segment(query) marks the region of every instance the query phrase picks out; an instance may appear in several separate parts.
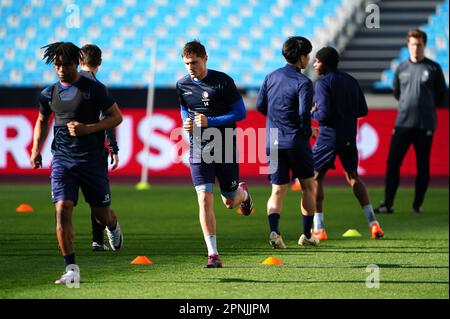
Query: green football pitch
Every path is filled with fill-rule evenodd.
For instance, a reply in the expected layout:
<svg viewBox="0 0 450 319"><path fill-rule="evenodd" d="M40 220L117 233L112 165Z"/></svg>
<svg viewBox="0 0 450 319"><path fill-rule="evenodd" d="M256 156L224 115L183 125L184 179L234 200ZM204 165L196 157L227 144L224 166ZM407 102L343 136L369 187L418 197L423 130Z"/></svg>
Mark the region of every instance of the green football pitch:
<svg viewBox="0 0 450 319"><path fill-rule="evenodd" d="M191 186L154 186L148 191L136 191L132 185L112 185L112 205L118 215L125 238L123 250L116 252L92 252L89 210L82 198L74 213L75 247L77 262L80 268L81 282L78 290L52 284L64 271L63 261L57 246L49 185L0 185L0 298L193 298L270 298L284 299L327 298L449 298L449 213L448 188L429 188L422 215L411 214L413 190L409 188L400 188L397 194L395 214L378 217L386 237L381 240L372 240L365 219L349 188L330 187L326 189L325 220L329 240L321 242L319 247L299 247L297 241L302 228L298 205L299 192L290 191L285 201L280 228L288 250L273 250L268 243L268 228L265 207L270 190L268 186L251 187L256 213L247 217L224 208L216 188L215 204L218 230L218 245L224 269L204 269L206 250L199 224L195 191ZM366 267L372 264L378 265L379 285L368 289L366 282L373 283L374 272L368 272ZM143 254L153 261L153 265L130 265L131 260ZM260 263L270 256L279 258L285 265L267 266ZM33 205L34 213L16 213L15 208L22 203ZM382 188L369 188L373 203L378 203L382 196ZM358 238L345 238L341 235L348 229L357 229L363 236Z"/></svg>

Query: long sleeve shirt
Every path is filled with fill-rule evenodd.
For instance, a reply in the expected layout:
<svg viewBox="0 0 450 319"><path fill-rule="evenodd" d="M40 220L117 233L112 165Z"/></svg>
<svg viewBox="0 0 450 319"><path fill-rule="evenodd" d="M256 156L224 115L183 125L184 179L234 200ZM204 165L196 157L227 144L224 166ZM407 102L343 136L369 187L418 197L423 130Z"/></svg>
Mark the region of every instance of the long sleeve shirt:
<svg viewBox="0 0 450 319"><path fill-rule="evenodd" d="M256 105L259 112L266 116L266 138L267 142L266 147L268 149L276 147L280 149L292 149L297 147L302 139L308 138L311 134L311 112L313 96L313 86L311 80L300 72L301 70L290 64L286 64L286 66L278 69L267 75L260 89L258 96ZM277 129L278 133L276 137L272 136L271 129Z"/></svg>
<svg viewBox="0 0 450 319"><path fill-rule="evenodd" d="M312 113L313 119L319 122L320 131L317 143L323 143L329 145L336 145L338 146L356 144L357 124L357 119L368 114L368 109L365 98L357 81L349 75L336 69L328 72L316 81L315 86L315 95L316 111Z"/></svg>
<svg viewBox="0 0 450 319"><path fill-rule="evenodd" d="M400 64L397 68L394 76L393 85L393 92L394 96L399 102L399 107L395 127L415 128L429 130L435 130L437 120L435 107L444 101L446 94L446 85L444 76L441 67L432 60L426 58L418 63L414 63L408 59Z"/></svg>

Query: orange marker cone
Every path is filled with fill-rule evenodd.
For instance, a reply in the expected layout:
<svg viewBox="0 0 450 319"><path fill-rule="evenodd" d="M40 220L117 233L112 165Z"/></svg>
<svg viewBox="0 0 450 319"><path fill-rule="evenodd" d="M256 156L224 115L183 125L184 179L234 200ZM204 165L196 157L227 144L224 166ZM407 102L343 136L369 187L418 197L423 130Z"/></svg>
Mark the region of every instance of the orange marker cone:
<svg viewBox="0 0 450 319"><path fill-rule="evenodd" d="M283 265L283 264L278 258L274 257L269 257L263 261L262 264L267 265Z"/></svg>
<svg viewBox="0 0 450 319"><path fill-rule="evenodd" d="M153 263L150 259L145 256L139 256L134 259L134 260L129 263L132 264L139 265L148 264L153 264Z"/></svg>
<svg viewBox="0 0 450 319"><path fill-rule="evenodd" d="M296 191L300 191L302 190L300 182L297 179L296 182L294 182L291 186L291 190Z"/></svg>
<svg viewBox="0 0 450 319"><path fill-rule="evenodd" d="M30 205L26 204L22 203L24 204L20 204L16 209L16 213L17 212L25 213L32 212L34 211L32 207Z"/></svg>

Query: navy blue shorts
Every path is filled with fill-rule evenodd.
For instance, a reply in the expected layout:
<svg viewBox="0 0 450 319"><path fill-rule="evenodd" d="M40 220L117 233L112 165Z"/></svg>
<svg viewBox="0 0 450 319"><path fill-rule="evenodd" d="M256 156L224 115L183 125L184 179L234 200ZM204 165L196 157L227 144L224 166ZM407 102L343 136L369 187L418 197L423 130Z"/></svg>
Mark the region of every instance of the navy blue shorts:
<svg viewBox="0 0 450 319"><path fill-rule="evenodd" d="M348 146L332 146L324 144L320 144L316 143L313 148L314 164L315 171L320 172L325 172L329 169L335 169L335 165L334 165L336 157L338 157L343 167L346 172L357 172L358 162L358 151L356 145L352 144Z"/></svg>
<svg viewBox="0 0 450 319"><path fill-rule="evenodd" d="M103 162L93 163L76 163L57 159L53 159L52 164L51 182L52 190L52 197L53 203L63 200L70 200L77 204L79 189L80 187L87 203L92 207L105 207L110 206L111 200L109 182L107 168Z"/></svg>
<svg viewBox="0 0 450 319"><path fill-rule="evenodd" d="M288 184L291 181L290 176L290 172L292 172L292 178L306 179L314 177L314 164L311 149L309 146L296 149L278 150L278 158L277 160L273 153L269 155L269 169L275 173L269 174L269 180L271 184L280 185Z"/></svg>
<svg viewBox="0 0 450 319"><path fill-rule="evenodd" d="M215 184L216 177L218 180L222 194L226 197L234 197L233 194L237 189L239 184L239 168L236 144L235 140L233 140L233 144L226 147L224 142L221 146L225 146L221 151L222 151L221 161L214 162L214 157L209 158L211 162L205 162L204 157L205 153L212 156L214 152L213 148L207 151L207 145L201 145L201 158L194 158L194 149L192 143L190 147L190 155L189 159L192 181L197 190L202 189L197 187L200 185L207 185L206 189L211 190L211 186ZM228 149L231 153L231 157L226 159L226 153Z"/></svg>
<svg viewBox="0 0 450 319"><path fill-rule="evenodd" d="M193 163L191 160L190 167L192 179L194 186L197 186L207 184L214 184L216 177L219 183L221 190L225 192L234 192L238 188L239 182L239 167L238 163Z"/></svg>

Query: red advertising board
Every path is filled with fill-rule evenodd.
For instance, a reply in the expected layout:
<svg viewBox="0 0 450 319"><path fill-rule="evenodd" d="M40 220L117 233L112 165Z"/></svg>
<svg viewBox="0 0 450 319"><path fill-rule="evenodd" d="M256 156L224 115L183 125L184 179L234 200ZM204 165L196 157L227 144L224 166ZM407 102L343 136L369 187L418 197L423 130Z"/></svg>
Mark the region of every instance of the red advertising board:
<svg viewBox="0 0 450 319"><path fill-rule="evenodd" d="M188 176L189 172L187 161L188 151L187 136L182 134L179 110L156 109L152 117L146 117L144 109L123 109L124 121L116 130L120 153L120 166L110 175L127 176L139 176L143 165L146 161L150 176ZM30 169L29 158L33 135L33 129L37 116L37 110L28 108L0 109L0 180L2 175L50 175L52 132L42 146L43 168L36 170ZM359 122L358 145L360 155L359 172L365 176L384 176L391 134L396 115L396 110L370 110L368 116ZM266 165L265 150L265 118L254 110L249 110L245 120L239 123L240 136L246 138L239 138L240 170L242 176L256 176L264 173ZM431 161L431 176L449 176L449 115L447 109L438 109L438 126L433 142ZM402 175L414 176L416 172L414 152L411 147L402 166ZM337 161L337 169L329 174L342 174L341 164ZM145 142L150 150L145 153Z"/></svg>

